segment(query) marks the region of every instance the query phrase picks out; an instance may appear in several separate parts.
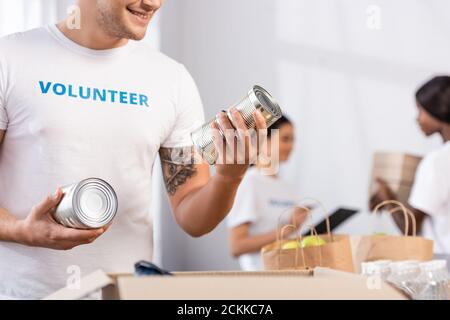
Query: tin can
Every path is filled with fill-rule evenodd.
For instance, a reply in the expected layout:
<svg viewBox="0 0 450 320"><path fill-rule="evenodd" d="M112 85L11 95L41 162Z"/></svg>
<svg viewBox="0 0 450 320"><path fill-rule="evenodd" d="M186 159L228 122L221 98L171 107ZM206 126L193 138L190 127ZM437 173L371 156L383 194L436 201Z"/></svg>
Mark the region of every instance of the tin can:
<svg viewBox="0 0 450 320"><path fill-rule="evenodd" d="M110 223L117 213L118 205L117 195L112 187L104 180L96 178L89 178L77 183L62 188L64 195L54 214L56 221L67 227L79 229L94 229L103 227Z"/></svg>
<svg viewBox="0 0 450 320"><path fill-rule="evenodd" d="M282 111L278 104L268 92L264 88L255 85L242 100L230 107L226 112L229 118L231 119L230 109L235 108L242 114L247 129L255 129L256 125L253 116L254 110L259 110L265 119L268 128L279 119L282 117ZM213 140L212 130L211 126L213 122L217 122L217 117L216 117L199 128L192 133L191 134L191 138L197 151L208 164L212 165L216 163L218 156ZM223 137L223 132L220 133Z"/></svg>

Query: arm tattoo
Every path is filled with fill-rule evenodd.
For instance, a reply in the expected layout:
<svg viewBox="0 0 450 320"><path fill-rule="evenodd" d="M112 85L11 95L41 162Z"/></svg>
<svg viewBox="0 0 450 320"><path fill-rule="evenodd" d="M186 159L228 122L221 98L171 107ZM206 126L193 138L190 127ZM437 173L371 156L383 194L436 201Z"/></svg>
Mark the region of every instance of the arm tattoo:
<svg viewBox="0 0 450 320"><path fill-rule="evenodd" d="M173 196L179 187L186 183L186 181L197 174L197 169L195 165L195 152L193 147L184 147L179 148L161 148L159 152L162 166L163 176L166 188L169 195Z"/></svg>

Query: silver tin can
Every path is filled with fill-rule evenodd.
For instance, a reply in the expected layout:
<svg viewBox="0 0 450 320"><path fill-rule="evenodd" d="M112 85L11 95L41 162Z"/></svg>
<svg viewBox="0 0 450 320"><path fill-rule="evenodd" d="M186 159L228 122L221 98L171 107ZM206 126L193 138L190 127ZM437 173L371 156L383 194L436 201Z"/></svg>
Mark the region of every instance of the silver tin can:
<svg viewBox="0 0 450 320"><path fill-rule="evenodd" d="M108 183L101 179L95 178L89 178L75 184L68 186L62 188L64 195L54 214L56 221L67 227L79 229L93 229L100 228L110 223L117 213L118 205L117 195L112 187Z"/></svg>
<svg viewBox="0 0 450 320"><path fill-rule="evenodd" d="M231 119L230 110L235 107L242 115L246 125L247 129L255 129L256 125L252 115L257 108L262 114L266 121L267 127L269 127L279 119L282 117L282 111L278 104L266 90L259 86L254 86L243 99L229 108L226 112L229 118ZM212 165L216 163L218 156L213 140L212 130L211 126L213 122L217 122L217 117L216 117L199 128L192 133L191 136L193 143L197 151L208 164Z"/></svg>

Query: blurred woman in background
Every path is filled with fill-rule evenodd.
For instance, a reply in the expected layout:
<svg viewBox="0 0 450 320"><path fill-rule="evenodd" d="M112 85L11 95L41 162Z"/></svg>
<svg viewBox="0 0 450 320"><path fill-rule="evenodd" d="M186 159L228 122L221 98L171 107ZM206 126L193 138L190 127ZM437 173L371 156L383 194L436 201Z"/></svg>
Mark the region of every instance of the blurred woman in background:
<svg viewBox="0 0 450 320"><path fill-rule="evenodd" d="M408 208L415 214L418 230L424 237L434 240L434 252L440 254L450 254L450 76L437 76L425 83L416 93L416 102L418 110L418 116L417 121L421 129L427 137L438 133L442 138L444 143L442 147L428 154L421 162L416 173L414 184L409 200ZM378 179L378 190L370 200L370 205L372 209L379 203L386 200L396 200L393 192L383 180ZM392 215L399 228L403 231L405 222L403 215Z"/></svg>
<svg viewBox="0 0 450 320"><path fill-rule="evenodd" d="M268 175L262 173L263 167L260 163L248 170L239 188L234 205L227 218L227 223L230 230L230 241L231 253L234 257L238 257L241 268L247 271L262 270L260 255L260 248L277 240L279 216L288 209L296 205L300 200L294 188L279 178L278 174ZM274 138L272 130L279 129L279 158L280 164L288 160L294 146L294 127L291 121L283 115L268 131L268 146L269 157L273 159L270 154L272 139ZM295 225L297 229L303 222L306 215L303 210L293 210L289 222L289 215L283 223ZM289 227L286 231L286 238L297 230Z"/></svg>

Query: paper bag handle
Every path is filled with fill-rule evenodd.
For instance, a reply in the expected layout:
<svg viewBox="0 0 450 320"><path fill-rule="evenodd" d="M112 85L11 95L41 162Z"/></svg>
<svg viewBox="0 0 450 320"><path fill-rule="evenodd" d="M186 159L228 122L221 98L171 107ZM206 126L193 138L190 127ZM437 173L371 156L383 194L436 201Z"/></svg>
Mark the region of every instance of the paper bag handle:
<svg viewBox="0 0 450 320"><path fill-rule="evenodd" d="M315 227L314 226L310 226L311 234L311 236L315 236L316 238L317 240L319 236ZM319 245L321 246L317 246L315 247L319 249L319 266L322 266L322 249L321 247L323 246Z"/></svg>
<svg viewBox="0 0 450 320"><path fill-rule="evenodd" d="M305 209L307 215L311 215L311 210L307 207L299 205L297 206L289 207L289 208L285 210L280 214L278 218L277 229L276 240L279 245L280 243L280 241L284 239L283 238L282 235L280 238L280 232L277 230L283 230L282 223L282 219L287 212L289 212L294 209L300 208ZM300 229L301 231L301 226L300 226L297 231L297 239L298 237ZM286 226L291 226L292 228L296 228L296 226L291 224Z"/></svg>
<svg viewBox="0 0 450 320"><path fill-rule="evenodd" d="M300 208L305 209L307 215L311 216L311 212L310 208L304 206L298 205L299 206L294 206L287 209L282 212L278 218L277 233L276 235L277 237L277 249L279 253L277 261L277 267L278 271L280 267L281 246L281 242L284 238L283 236L286 229L290 228L294 229L298 228L294 225L290 224L281 227L281 221L284 215L294 209ZM297 229L296 238L297 243L300 243L301 239L301 235L300 230L302 229L302 225ZM295 251L295 267L299 266L298 265L298 245ZM306 269L304 250L300 247L303 260L303 268L304 266ZM295 214L294 217L295 219Z"/></svg>
<svg viewBox="0 0 450 320"><path fill-rule="evenodd" d="M280 260L282 248L281 247L281 241L283 239L283 235L285 230L291 228L296 229L296 225L286 225L281 228L280 234L281 232L281 240L277 241L278 245L277 264L277 270L280 270ZM296 268L298 265L298 245L297 245L295 250L294 265ZM303 261L303 266L306 270L306 264L305 259L304 250L302 247L301 250ZM295 241L300 244L300 239L298 231L297 234Z"/></svg>
<svg viewBox="0 0 450 320"><path fill-rule="evenodd" d="M331 225L330 223L328 210L326 209L322 202L316 199L311 197L306 197L308 198L304 198L299 202L311 201L311 200L318 204L321 209L325 215L325 219L326 223L327 234L329 237L331 242L333 242L334 241L332 236L331 229Z"/></svg>
<svg viewBox="0 0 450 320"><path fill-rule="evenodd" d="M409 226L409 221L408 217L410 217L412 222L412 234L415 238L416 234L416 220L414 215L411 211L406 208L404 204L398 201L394 200L389 200L379 203L374 209L374 213L377 214L380 209L385 206L391 204L398 206L398 207L388 212L392 214L400 211L403 213L405 222L405 227L404 236L406 237L408 236Z"/></svg>
<svg viewBox="0 0 450 320"><path fill-rule="evenodd" d="M296 206L288 209L283 212L278 219L278 226L279 234L277 231L277 244L278 244L277 248L278 252L277 259L277 270L281 269L280 268L281 246L281 242L284 238L284 234L286 230L290 228L295 229L297 226L290 224L283 226L280 230L279 226L281 225L281 219L285 213L291 211L289 210L300 208L305 209L307 215L311 216L311 211L308 207L302 206ZM306 269L307 268L306 264L305 253L304 249L301 245L302 236L300 231L303 229L303 226L300 226L297 231L295 241L297 242L297 246L295 247L294 266L297 267L299 266L298 261L298 256L299 248L300 246L300 251L302 255L303 265L302 267ZM316 229L313 225L309 226L311 231L311 235L315 235L318 239L319 236ZM323 249L319 248L319 265L322 266L322 250ZM330 232L330 239L332 239Z"/></svg>
<svg viewBox="0 0 450 320"><path fill-rule="evenodd" d="M412 225L412 236L415 237L416 237L417 233L417 225L415 216L409 209L405 207L406 211L411 219ZM400 207L395 209L394 209L390 211L391 214L396 213L403 209Z"/></svg>

